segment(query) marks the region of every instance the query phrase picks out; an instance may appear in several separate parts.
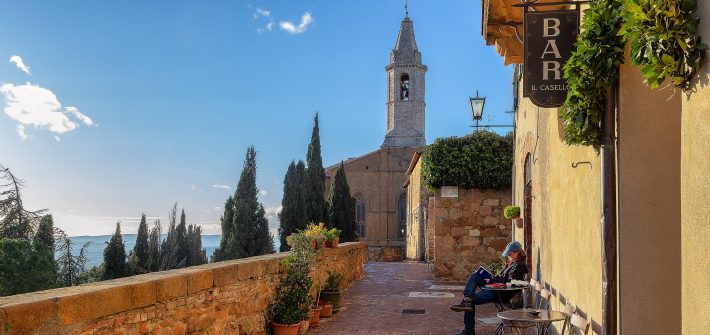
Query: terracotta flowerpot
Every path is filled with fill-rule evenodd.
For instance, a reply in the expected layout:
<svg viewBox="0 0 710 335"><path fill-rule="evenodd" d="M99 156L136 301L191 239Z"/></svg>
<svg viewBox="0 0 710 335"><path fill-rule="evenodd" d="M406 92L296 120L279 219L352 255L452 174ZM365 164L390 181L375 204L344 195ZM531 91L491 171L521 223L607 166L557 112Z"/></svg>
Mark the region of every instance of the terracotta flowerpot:
<svg viewBox="0 0 710 335"><path fill-rule="evenodd" d="M310 320L302 320L300 324L299 334L304 334L308 331L310 324Z"/></svg>
<svg viewBox="0 0 710 335"><path fill-rule="evenodd" d="M311 244L311 248L315 249L313 250L317 250L319 249L319 245L318 241L314 240L312 242L311 240L310 246Z"/></svg>
<svg viewBox="0 0 710 335"><path fill-rule="evenodd" d="M321 291L320 294L320 300L333 306L333 312L336 313L338 312L341 302L341 291Z"/></svg>
<svg viewBox="0 0 710 335"><path fill-rule="evenodd" d="M519 217L519 218L512 219L515 224L517 228L523 228L523 219Z"/></svg>
<svg viewBox="0 0 710 335"><path fill-rule="evenodd" d="M319 306L323 307L322 308L320 315L321 318L328 318L332 316L333 314L333 305L329 303L321 302L319 302Z"/></svg>
<svg viewBox="0 0 710 335"><path fill-rule="evenodd" d="M319 307L313 307L312 312L313 312L311 316L310 323L310 327L312 327L314 328L318 326L320 317L320 314L322 310L322 308L318 306Z"/></svg>
<svg viewBox="0 0 710 335"><path fill-rule="evenodd" d="M275 335L297 335L300 327L300 323L293 324L287 325L275 323L272 323Z"/></svg>
<svg viewBox="0 0 710 335"><path fill-rule="evenodd" d="M339 239L340 238L336 238L332 241L325 241L325 247L328 248L336 248L338 247Z"/></svg>

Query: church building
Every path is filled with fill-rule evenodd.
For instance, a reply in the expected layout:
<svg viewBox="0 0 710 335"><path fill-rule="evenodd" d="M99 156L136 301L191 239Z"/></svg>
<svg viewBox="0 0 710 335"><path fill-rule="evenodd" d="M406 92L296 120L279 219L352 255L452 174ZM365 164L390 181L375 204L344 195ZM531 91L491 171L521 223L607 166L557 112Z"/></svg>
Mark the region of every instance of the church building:
<svg viewBox="0 0 710 335"><path fill-rule="evenodd" d="M390 64L385 67L387 75L387 131L383 143L379 149L361 156L343 161L352 196L356 199L356 218L359 228L359 237L369 245L370 260L394 261L403 260L407 233L407 199L406 190L403 185L407 178L406 173L412 156L426 146L425 135L425 75L428 67L422 63L421 53L418 51L412 22L407 14L401 24L395 46L390 55ZM326 168L326 189L330 190L330 183L340 163Z"/></svg>

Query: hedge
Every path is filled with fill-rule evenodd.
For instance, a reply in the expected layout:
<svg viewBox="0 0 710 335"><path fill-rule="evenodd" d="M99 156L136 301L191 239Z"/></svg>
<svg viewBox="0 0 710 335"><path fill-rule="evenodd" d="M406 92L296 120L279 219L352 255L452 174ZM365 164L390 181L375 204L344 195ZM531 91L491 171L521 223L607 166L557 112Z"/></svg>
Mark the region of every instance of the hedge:
<svg viewBox="0 0 710 335"><path fill-rule="evenodd" d="M513 135L509 132L505 137L491 131L477 131L472 134L462 137L456 137L440 138L427 148L422 157L422 175L425 186L430 189L435 189L444 186L460 186L466 189L475 188L499 188L510 187L512 180L513 150Z"/></svg>

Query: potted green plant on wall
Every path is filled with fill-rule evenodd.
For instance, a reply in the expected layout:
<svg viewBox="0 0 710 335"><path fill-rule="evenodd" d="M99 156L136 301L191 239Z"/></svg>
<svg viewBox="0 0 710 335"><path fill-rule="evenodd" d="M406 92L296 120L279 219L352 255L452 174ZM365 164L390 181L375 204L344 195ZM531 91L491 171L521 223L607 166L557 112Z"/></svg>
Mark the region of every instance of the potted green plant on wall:
<svg viewBox="0 0 710 335"><path fill-rule="evenodd" d="M522 228L522 220L520 216L521 214L521 210L519 206L507 206L504 210L504 217L508 219L512 219L516 224L518 228Z"/></svg>
<svg viewBox="0 0 710 335"><path fill-rule="evenodd" d="M328 248L334 248L338 246L339 238L341 231L335 228L334 228L324 231L325 243L325 247Z"/></svg>
<svg viewBox="0 0 710 335"><path fill-rule="evenodd" d="M328 230L322 222L318 224L310 223L307 227L302 233L309 239L309 244L312 249L318 249L323 247L324 242L326 239L326 233Z"/></svg>
<svg viewBox="0 0 710 335"><path fill-rule="evenodd" d="M335 314L339 310L341 299L341 290L340 290L342 279L342 274L335 271L328 271L328 277L324 286L320 293L320 301L331 303L333 307L333 311Z"/></svg>
<svg viewBox="0 0 710 335"><path fill-rule="evenodd" d="M308 320L312 305L309 293L312 285L312 280L309 276L310 267L313 261L315 255L315 251L310 245L311 239L302 233L297 233L287 237L287 243L293 248L289 256L282 262L288 266L287 275L283 278L276 291L276 299L270 306L269 311L275 335L293 335L297 334L303 320Z"/></svg>

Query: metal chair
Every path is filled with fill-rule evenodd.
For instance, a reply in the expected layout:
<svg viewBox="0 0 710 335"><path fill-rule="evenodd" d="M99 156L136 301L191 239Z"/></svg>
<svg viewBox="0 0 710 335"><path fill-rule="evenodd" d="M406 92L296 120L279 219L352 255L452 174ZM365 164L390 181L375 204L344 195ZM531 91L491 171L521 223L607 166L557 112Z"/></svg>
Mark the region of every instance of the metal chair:
<svg viewBox="0 0 710 335"><path fill-rule="evenodd" d="M560 333L564 335L568 327L570 327L569 323L571 318L574 314L576 309L573 305L568 303L565 307L564 311L563 311L566 316L565 320L564 321L563 327Z"/></svg>
<svg viewBox="0 0 710 335"><path fill-rule="evenodd" d="M585 319L581 317L577 314L573 314L571 318L570 317L570 322L569 335L574 335L575 333L575 329L579 330L584 335L588 334L589 329L590 327L590 323Z"/></svg>

